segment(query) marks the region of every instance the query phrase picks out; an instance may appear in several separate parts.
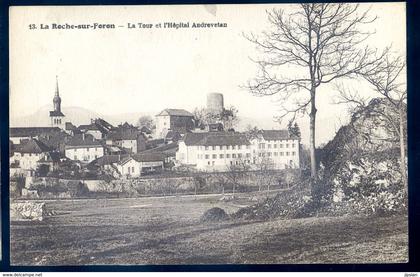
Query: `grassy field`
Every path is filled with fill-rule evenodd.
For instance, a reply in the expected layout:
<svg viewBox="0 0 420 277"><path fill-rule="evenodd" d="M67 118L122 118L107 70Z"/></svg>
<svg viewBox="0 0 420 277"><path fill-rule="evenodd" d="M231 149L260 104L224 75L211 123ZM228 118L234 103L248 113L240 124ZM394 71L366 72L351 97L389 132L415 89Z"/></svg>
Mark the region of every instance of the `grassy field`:
<svg viewBox="0 0 420 277"><path fill-rule="evenodd" d="M291 220L277 220L264 222L246 221L228 221L221 223L201 223L199 219L203 212L212 207L220 207L231 213L246 205L253 204L246 198L228 202L219 201L220 196L191 196L187 197L152 198L134 199L55 201L47 202L47 207L58 213L42 222L11 222L11 261L13 265L66 265L131 264L210 264L311 263L371 263L406 262L408 255L407 217L369 218L344 217L332 218L311 218Z"/></svg>

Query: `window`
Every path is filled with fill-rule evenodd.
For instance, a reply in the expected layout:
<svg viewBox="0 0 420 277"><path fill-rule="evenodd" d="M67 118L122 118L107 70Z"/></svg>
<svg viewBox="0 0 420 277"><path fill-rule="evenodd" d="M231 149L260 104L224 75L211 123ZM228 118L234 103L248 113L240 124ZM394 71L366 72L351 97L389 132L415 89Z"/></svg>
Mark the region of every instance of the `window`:
<svg viewBox="0 0 420 277"><path fill-rule="evenodd" d="M277 144L274 144L274 148L277 148Z"/></svg>
<svg viewBox="0 0 420 277"><path fill-rule="evenodd" d="M213 159L217 159L217 154L213 154L212 157Z"/></svg>
<svg viewBox="0 0 420 277"><path fill-rule="evenodd" d="M219 157L221 159L225 158L224 157L224 154L220 154Z"/></svg>
<svg viewBox="0 0 420 277"><path fill-rule="evenodd" d="M283 148L283 144L280 144L279 147L282 148Z"/></svg>
<svg viewBox="0 0 420 277"><path fill-rule="evenodd" d="M232 148L234 150L237 148L235 147L237 146L233 145Z"/></svg>
<svg viewBox="0 0 420 277"><path fill-rule="evenodd" d="M280 156L284 156L284 152L280 152Z"/></svg>
<svg viewBox="0 0 420 277"><path fill-rule="evenodd" d="M236 154L238 155L238 158L242 158L242 154L240 153Z"/></svg>
<svg viewBox="0 0 420 277"><path fill-rule="evenodd" d="M205 159L209 159L209 155L207 153L205 156Z"/></svg>
<svg viewBox="0 0 420 277"><path fill-rule="evenodd" d="M77 160L77 156L75 154L74 156L74 160Z"/></svg>
<svg viewBox="0 0 420 277"><path fill-rule="evenodd" d="M212 150L216 150L216 146L212 146Z"/></svg>
<svg viewBox="0 0 420 277"><path fill-rule="evenodd" d="M286 152L286 156L289 156L289 152Z"/></svg>
<svg viewBox="0 0 420 277"><path fill-rule="evenodd" d="M286 144L286 148L289 148L289 144Z"/></svg>
<svg viewBox="0 0 420 277"><path fill-rule="evenodd" d="M95 159L99 158L97 157L99 156L95 155Z"/></svg>
<svg viewBox="0 0 420 277"><path fill-rule="evenodd" d="M241 145L239 145L238 148L238 150L241 150Z"/></svg>
<svg viewBox="0 0 420 277"><path fill-rule="evenodd" d="M132 173L134 173L134 167L132 167Z"/></svg>
<svg viewBox="0 0 420 277"><path fill-rule="evenodd" d="M271 154L273 153L269 152L268 153L268 157L271 157Z"/></svg>
<svg viewBox="0 0 420 277"><path fill-rule="evenodd" d="M278 152L274 152L274 156L278 156Z"/></svg>
<svg viewBox="0 0 420 277"><path fill-rule="evenodd" d="M215 165L215 161L212 161L212 165L214 166Z"/></svg>
<svg viewBox="0 0 420 277"><path fill-rule="evenodd" d="M258 156L261 157L262 155L262 153L258 153Z"/></svg>
<svg viewBox="0 0 420 277"><path fill-rule="evenodd" d="M208 150L208 146L205 146L205 150Z"/></svg>
<svg viewBox="0 0 420 277"><path fill-rule="evenodd" d="M251 155L250 153L246 153L246 157L248 158L252 156Z"/></svg>
<svg viewBox="0 0 420 277"><path fill-rule="evenodd" d="M246 149L250 149L250 145L248 145L247 144Z"/></svg>
<svg viewBox="0 0 420 277"><path fill-rule="evenodd" d="M210 165L210 161L208 161L208 165Z"/></svg>
<svg viewBox="0 0 420 277"><path fill-rule="evenodd" d="M296 154L294 150L292 153L292 156L295 156Z"/></svg>
<svg viewBox="0 0 420 277"><path fill-rule="evenodd" d="M230 165L233 165L233 161L230 161Z"/></svg>
<svg viewBox="0 0 420 277"><path fill-rule="evenodd" d="M30 158L31 157L31 153L29 153Z"/></svg>
<svg viewBox="0 0 420 277"><path fill-rule="evenodd" d="M232 158L236 158L236 154L232 154Z"/></svg>
<svg viewBox="0 0 420 277"><path fill-rule="evenodd" d="M295 146L294 142L292 145L293 149Z"/></svg>
<svg viewBox="0 0 420 277"><path fill-rule="evenodd" d="M230 154L226 154L226 158L230 158Z"/></svg>
<svg viewBox="0 0 420 277"><path fill-rule="evenodd" d="M220 145L220 150L223 150L224 148L223 144L221 147Z"/></svg>
<svg viewBox="0 0 420 277"><path fill-rule="evenodd" d="M197 154L197 159L201 158L200 157L200 154Z"/></svg>
<svg viewBox="0 0 420 277"><path fill-rule="evenodd" d="M231 149L230 148L230 145L227 145L227 150Z"/></svg>
<svg viewBox="0 0 420 277"><path fill-rule="evenodd" d="M268 149L271 149L271 144L268 144Z"/></svg>

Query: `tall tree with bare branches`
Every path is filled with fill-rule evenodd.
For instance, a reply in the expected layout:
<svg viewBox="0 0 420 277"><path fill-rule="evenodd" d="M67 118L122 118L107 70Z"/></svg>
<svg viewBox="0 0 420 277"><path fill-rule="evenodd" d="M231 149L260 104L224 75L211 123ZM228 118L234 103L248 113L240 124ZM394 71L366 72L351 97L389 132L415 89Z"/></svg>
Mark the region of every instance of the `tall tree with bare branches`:
<svg viewBox="0 0 420 277"><path fill-rule="evenodd" d="M363 31L363 27L377 19L368 17L368 10L361 11L358 4L343 4L313 3L294 6L293 10L287 13L283 9L267 11L268 19L273 30L263 32L261 35L248 34L243 35L261 51L260 57L252 60L260 67L258 76L249 81L246 86L250 92L257 96L277 96L281 107L279 119L290 117L293 121L297 115L309 114L310 126L310 140L311 178L315 178L317 174L315 151L315 126L317 109L316 100L317 92L319 87L339 79L356 77L357 73L369 67L383 55L376 56L376 51L362 46L366 38L370 36L371 32Z"/></svg>

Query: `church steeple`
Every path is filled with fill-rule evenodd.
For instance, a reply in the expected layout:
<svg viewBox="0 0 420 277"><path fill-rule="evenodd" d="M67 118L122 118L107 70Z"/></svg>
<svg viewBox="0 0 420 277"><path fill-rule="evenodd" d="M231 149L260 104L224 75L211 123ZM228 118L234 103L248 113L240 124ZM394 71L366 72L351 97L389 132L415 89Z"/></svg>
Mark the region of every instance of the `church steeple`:
<svg viewBox="0 0 420 277"><path fill-rule="evenodd" d="M56 76L56 84L55 95L53 99L54 109L55 112L61 113L61 99L59 95L59 89L58 80L58 76Z"/></svg>
<svg viewBox="0 0 420 277"><path fill-rule="evenodd" d="M53 127L57 127L64 128L64 119L65 115L61 112L61 98L59 94L58 76L56 76L56 83L55 94L53 100L53 104L54 108L52 112L51 110L49 114L51 121L51 126Z"/></svg>

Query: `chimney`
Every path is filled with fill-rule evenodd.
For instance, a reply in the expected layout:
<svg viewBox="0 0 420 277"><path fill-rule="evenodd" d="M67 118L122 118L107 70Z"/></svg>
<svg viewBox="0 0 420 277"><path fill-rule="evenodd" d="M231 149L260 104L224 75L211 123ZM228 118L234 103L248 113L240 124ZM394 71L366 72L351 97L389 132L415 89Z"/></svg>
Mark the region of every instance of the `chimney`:
<svg viewBox="0 0 420 277"><path fill-rule="evenodd" d="M84 142L85 138L85 133L82 133L82 139Z"/></svg>
<svg viewBox="0 0 420 277"><path fill-rule="evenodd" d="M121 157L120 153L119 155L118 153L118 161L120 161Z"/></svg>

